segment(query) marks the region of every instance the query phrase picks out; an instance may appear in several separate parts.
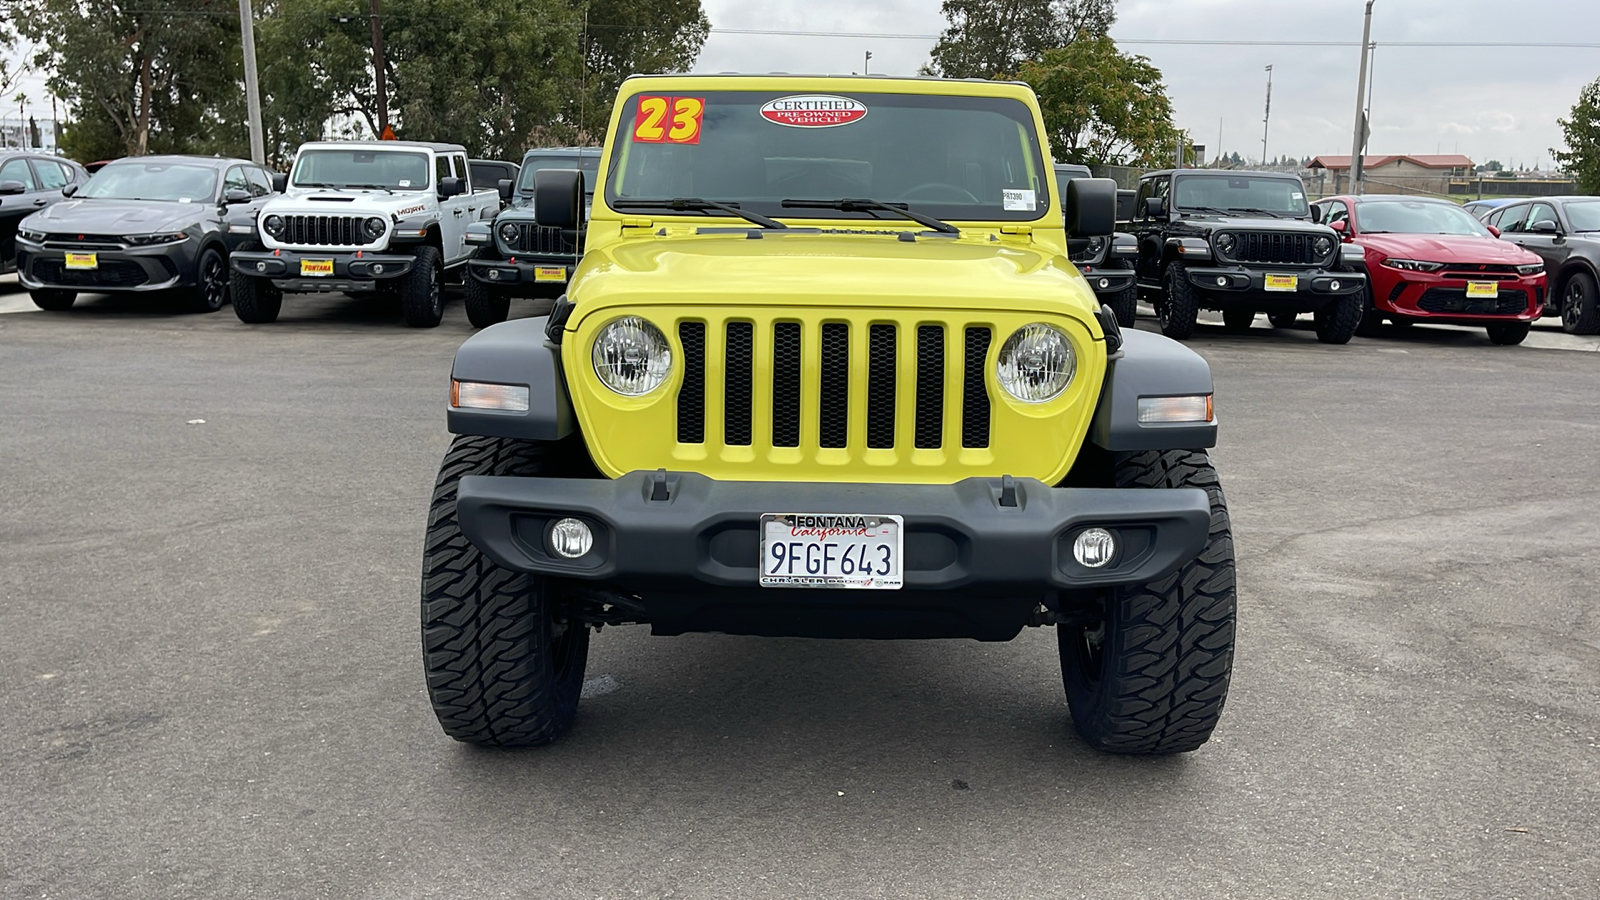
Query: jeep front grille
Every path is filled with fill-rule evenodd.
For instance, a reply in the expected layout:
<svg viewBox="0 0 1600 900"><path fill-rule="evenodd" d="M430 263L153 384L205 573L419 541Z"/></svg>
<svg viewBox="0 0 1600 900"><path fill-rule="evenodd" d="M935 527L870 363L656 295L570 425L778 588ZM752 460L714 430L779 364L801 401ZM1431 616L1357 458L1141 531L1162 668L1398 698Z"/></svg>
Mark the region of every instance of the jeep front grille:
<svg viewBox="0 0 1600 900"><path fill-rule="evenodd" d="M868 448L890 449L909 444L920 450L944 448L948 439L966 450L989 447L991 415L986 366L992 335L989 327L975 326L951 332L939 324L902 325L873 322L865 330L848 323L828 322L809 332L798 322L776 322L758 329L752 322L730 321L719 325L687 320L678 326L684 357L684 378L677 401L677 435L680 444L698 444L720 433L725 447L748 447L759 441L775 448L801 448L803 436L822 449ZM707 425L717 411L707 403L708 370L722 369L722 422ZM915 407L914 428L897 434L895 410L902 401ZM722 365L708 366L708 331L721 330ZM953 380L946 371L947 343L958 341L947 349L963 361L959 378ZM960 409L959 434L947 433L946 402ZM770 352L770 375L759 373L754 360ZM864 433L853 430L857 410L865 410ZM915 355L910 361L898 356L903 341ZM757 409L767 412L757 423Z"/></svg>
<svg viewBox="0 0 1600 900"><path fill-rule="evenodd" d="M1315 254L1313 247L1318 235L1299 233L1271 232L1232 232L1237 241L1233 252L1222 256L1226 261L1244 264L1273 264L1310 266L1331 263L1331 255L1320 257Z"/></svg>
<svg viewBox="0 0 1600 900"><path fill-rule="evenodd" d="M364 246L370 243L363 231L363 224L366 217L353 216L305 215L285 215L282 235L276 239L280 244L304 246Z"/></svg>
<svg viewBox="0 0 1600 900"><path fill-rule="evenodd" d="M531 223L518 223L517 240L508 244L507 249L515 253L570 255L576 253L576 246L570 238L564 235L561 228L550 226L542 226Z"/></svg>

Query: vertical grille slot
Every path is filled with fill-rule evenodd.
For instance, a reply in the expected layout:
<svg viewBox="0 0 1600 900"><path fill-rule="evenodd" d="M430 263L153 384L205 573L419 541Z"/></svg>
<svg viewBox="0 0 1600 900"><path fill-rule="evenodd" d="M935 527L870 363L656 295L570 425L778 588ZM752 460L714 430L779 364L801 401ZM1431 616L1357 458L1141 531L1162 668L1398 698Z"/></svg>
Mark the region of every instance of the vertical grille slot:
<svg viewBox="0 0 1600 900"><path fill-rule="evenodd" d="M937 449L941 447L944 410L944 331L941 325L920 325L917 331L916 426L915 433L915 447L919 449Z"/></svg>
<svg viewBox="0 0 1600 900"><path fill-rule="evenodd" d="M894 324L874 324L869 327L868 383L867 390L867 447L874 449L894 448L895 425L896 357L896 332Z"/></svg>
<svg viewBox="0 0 1600 900"><path fill-rule="evenodd" d="M726 329L724 412L725 444L731 446L749 446L752 442L753 324L746 322L730 322Z"/></svg>
<svg viewBox="0 0 1600 900"><path fill-rule="evenodd" d="M990 418L990 405L985 382L985 364L991 337L991 331L985 327L968 327L965 336L965 364L963 388L962 429L962 447L967 448L986 448L989 444Z"/></svg>
<svg viewBox="0 0 1600 900"><path fill-rule="evenodd" d="M774 447L798 447L800 443L801 329L799 323L777 323L774 328L773 365L773 401L772 442Z"/></svg>
<svg viewBox="0 0 1600 900"><path fill-rule="evenodd" d="M819 421L819 441L822 448L845 448L848 442L849 400L849 326L841 323L823 324L821 331L821 347Z"/></svg>
<svg viewBox="0 0 1600 900"><path fill-rule="evenodd" d="M680 326L680 340L683 347L685 371L682 387L678 397L678 442L688 444L703 443L705 438L704 416L705 398L705 324L697 322L682 322Z"/></svg>

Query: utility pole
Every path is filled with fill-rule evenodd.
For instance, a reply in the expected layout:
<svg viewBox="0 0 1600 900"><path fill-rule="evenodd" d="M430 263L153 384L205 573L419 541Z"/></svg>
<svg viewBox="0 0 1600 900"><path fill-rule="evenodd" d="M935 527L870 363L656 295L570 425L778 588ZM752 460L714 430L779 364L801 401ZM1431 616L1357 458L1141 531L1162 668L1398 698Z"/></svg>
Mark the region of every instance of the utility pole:
<svg viewBox="0 0 1600 900"><path fill-rule="evenodd" d="M386 78L386 66L379 6L379 0L370 0L370 21L376 88L376 102L378 110L380 137L389 132L388 106Z"/></svg>
<svg viewBox="0 0 1600 900"><path fill-rule="evenodd" d="M1372 9L1374 0L1366 0L1365 13L1361 50L1351 162L1351 174L1350 193L1358 196L1363 193L1363 177L1364 161L1362 155L1368 129L1368 124L1363 104L1366 97L1366 85Z"/></svg>
<svg viewBox="0 0 1600 900"><path fill-rule="evenodd" d="M265 158L256 54L253 29L253 14L250 0L239 0L249 136L251 157L256 164L265 164Z"/></svg>
<svg viewBox="0 0 1600 900"><path fill-rule="evenodd" d="M1268 164L1267 157L1268 136L1270 125L1270 111L1273 65L1267 65L1265 69L1267 76L1267 82L1263 137L1262 164L1263 168Z"/></svg>
<svg viewBox="0 0 1600 900"><path fill-rule="evenodd" d="M870 66L870 61L873 55L870 50L865 52L863 69L862 74L864 75L869 74Z"/></svg>

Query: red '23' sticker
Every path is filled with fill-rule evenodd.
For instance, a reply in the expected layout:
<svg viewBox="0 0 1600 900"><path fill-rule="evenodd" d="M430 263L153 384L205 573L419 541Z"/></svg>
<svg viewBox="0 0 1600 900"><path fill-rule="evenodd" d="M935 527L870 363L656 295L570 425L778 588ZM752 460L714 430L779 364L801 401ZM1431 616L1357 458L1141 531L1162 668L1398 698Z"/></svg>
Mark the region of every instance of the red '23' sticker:
<svg viewBox="0 0 1600 900"><path fill-rule="evenodd" d="M632 140L642 143L698 144L705 108L704 97L639 95Z"/></svg>

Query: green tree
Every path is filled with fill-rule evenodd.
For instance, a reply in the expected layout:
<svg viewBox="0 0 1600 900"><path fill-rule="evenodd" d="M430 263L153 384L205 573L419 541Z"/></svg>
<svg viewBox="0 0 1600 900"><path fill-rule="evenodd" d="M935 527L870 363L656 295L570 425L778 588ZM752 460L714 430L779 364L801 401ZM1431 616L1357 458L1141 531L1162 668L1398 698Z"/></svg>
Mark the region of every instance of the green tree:
<svg viewBox="0 0 1600 900"><path fill-rule="evenodd" d="M1060 47L1082 37L1105 37L1115 20L1115 0L943 0L941 11L950 24L939 37L924 72L953 78L1013 76L1025 60L1037 60L1049 49Z"/></svg>
<svg viewBox="0 0 1600 900"><path fill-rule="evenodd" d="M685 71L692 66L711 28L699 0L588 0L577 5L587 12L584 30L585 58L585 103L578 111L579 140L589 143L603 136L618 89L628 74Z"/></svg>
<svg viewBox="0 0 1600 900"><path fill-rule="evenodd" d="M1172 108L1159 71L1146 57L1120 53L1111 37L1087 36L1044 53L1041 60L1022 63L1017 76L1032 86L1039 100L1056 161L1090 165L1152 165L1167 163L1180 136L1172 121Z"/></svg>
<svg viewBox="0 0 1600 900"><path fill-rule="evenodd" d="M236 5L230 0L21 0L12 6L12 20L20 34L35 44L34 66L51 73L46 85L81 116L95 120L74 131L72 146L84 158L165 152L205 152L235 146L243 131L227 125L217 110L236 98L241 77Z"/></svg>
<svg viewBox="0 0 1600 900"><path fill-rule="evenodd" d="M1585 194L1600 194L1600 79L1596 79L1582 89L1569 118L1557 119L1564 133L1565 150L1552 149L1555 160L1574 180L1579 191Z"/></svg>

